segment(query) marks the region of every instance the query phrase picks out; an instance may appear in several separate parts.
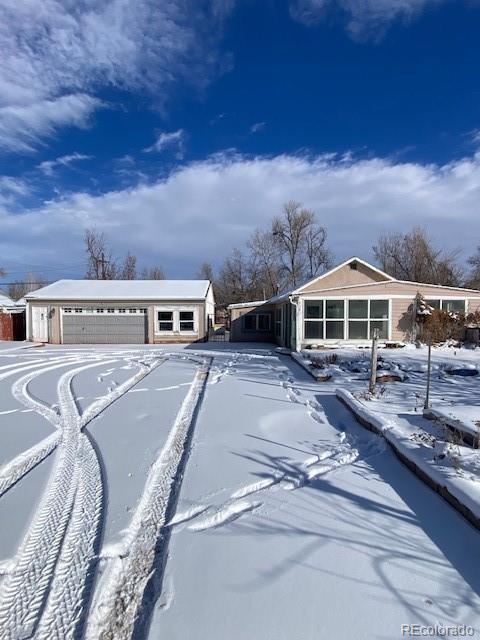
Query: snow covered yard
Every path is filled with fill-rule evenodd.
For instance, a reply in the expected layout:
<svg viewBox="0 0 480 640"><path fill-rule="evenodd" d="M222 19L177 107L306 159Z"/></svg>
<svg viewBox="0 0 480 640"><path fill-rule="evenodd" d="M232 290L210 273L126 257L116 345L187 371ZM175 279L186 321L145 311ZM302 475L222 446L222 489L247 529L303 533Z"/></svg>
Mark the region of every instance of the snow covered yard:
<svg viewBox="0 0 480 640"><path fill-rule="evenodd" d="M479 533L395 458L383 439L363 429L334 395L339 385L358 393L366 386L363 359L353 352L356 372L330 362L331 379L319 384L291 359L263 346L218 344L183 347L0 349L0 630L0 638L131 638L204 640L401 638L401 624L466 624L480 630ZM419 419L422 430L440 428L421 417L422 367L418 353L381 353L409 379L391 384L374 405L406 420ZM458 397L465 403L478 388L478 378L463 378L461 386L449 381L440 361L432 393L447 404Z"/></svg>

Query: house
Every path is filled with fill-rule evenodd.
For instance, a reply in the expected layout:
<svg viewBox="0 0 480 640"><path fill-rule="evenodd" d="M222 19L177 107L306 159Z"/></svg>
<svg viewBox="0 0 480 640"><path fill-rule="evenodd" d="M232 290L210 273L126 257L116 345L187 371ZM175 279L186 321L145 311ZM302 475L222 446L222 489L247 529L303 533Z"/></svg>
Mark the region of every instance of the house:
<svg viewBox="0 0 480 640"><path fill-rule="evenodd" d="M480 309L480 291L398 280L358 257L353 257L327 272L296 288L268 300L229 305L231 316L230 341L273 341L282 346L298 350L312 345L361 344L368 341L374 329L378 329L380 341L387 342L410 341L415 338L416 322L415 300L417 293L422 294L431 306L448 310L469 313Z"/></svg>
<svg viewBox="0 0 480 640"><path fill-rule="evenodd" d="M27 307L27 339L40 342L48 342L56 344L87 344L91 343L112 344L194 342L206 340L209 326L214 322L215 301L211 283L207 280L60 280L25 296Z"/></svg>

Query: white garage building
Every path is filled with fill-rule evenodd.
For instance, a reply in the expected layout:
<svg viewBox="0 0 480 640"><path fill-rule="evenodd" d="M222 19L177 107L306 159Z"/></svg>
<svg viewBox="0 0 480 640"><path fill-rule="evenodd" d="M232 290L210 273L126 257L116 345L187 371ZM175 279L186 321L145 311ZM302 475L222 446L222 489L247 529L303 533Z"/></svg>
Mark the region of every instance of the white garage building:
<svg viewBox="0 0 480 640"><path fill-rule="evenodd" d="M25 296L27 307L27 339L39 342L58 344L129 344L204 341L207 337L209 328L214 322L215 301L211 282L206 280L60 280Z"/></svg>

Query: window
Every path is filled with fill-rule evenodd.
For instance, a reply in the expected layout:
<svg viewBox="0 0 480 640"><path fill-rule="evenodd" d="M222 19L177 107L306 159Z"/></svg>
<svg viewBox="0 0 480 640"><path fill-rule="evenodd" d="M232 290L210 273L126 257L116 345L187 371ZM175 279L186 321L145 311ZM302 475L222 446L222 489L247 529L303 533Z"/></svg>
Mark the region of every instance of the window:
<svg viewBox="0 0 480 640"><path fill-rule="evenodd" d="M320 340L324 338L324 300L306 300L304 303L304 333L306 339L311 339Z"/></svg>
<svg viewBox="0 0 480 640"><path fill-rule="evenodd" d="M388 339L388 335L389 325L388 321L389 315L389 300L349 300L348 309L348 339L353 340L366 340L372 337L374 329L379 329L379 339Z"/></svg>
<svg viewBox="0 0 480 640"><path fill-rule="evenodd" d="M435 309L441 309L445 311L457 313L465 313L466 309L466 299L427 299L426 301L429 306Z"/></svg>
<svg viewBox="0 0 480 640"><path fill-rule="evenodd" d="M375 320L379 319L383 320L388 319L389 315L389 304L388 300L370 300L370 318Z"/></svg>
<svg viewBox="0 0 480 640"><path fill-rule="evenodd" d="M157 311L158 324L158 328L160 332L169 331L169 332L173 331L173 311Z"/></svg>
<svg viewBox="0 0 480 640"><path fill-rule="evenodd" d="M344 319L344 300L326 300L326 319Z"/></svg>
<svg viewBox="0 0 480 640"><path fill-rule="evenodd" d="M465 300L459 299L455 300L442 300L442 309L451 312L461 313L465 313Z"/></svg>
<svg viewBox="0 0 480 640"><path fill-rule="evenodd" d="M344 338L344 321L326 321L326 339L333 339L338 340Z"/></svg>
<svg viewBox="0 0 480 640"><path fill-rule="evenodd" d="M317 301L310 301L306 300L305 303L305 319L319 319L323 318L323 300Z"/></svg>
<svg viewBox="0 0 480 640"><path fill-rule="evenodd" d="M283 313L283 308L279 307L275 309L275 334L277 337L281 337L282 333Z"/></svg>
<svg viewBox="0 0 480 640"><path fill-rule="evenodd" d="M137 309L135 308L130 308L129 311L130 314L135 314L137 311Z"/></svg>
<svg viewBox="0 0 480 640"><path fill-rule="evenodd" d="M120 314L124 314L126 313L126 309L124 308L119 308L118 311Z"/></svg>
<svg viewBox="0 0 480 640"><path fill-rule="evenodd" d="M147 310L146 308L142 308L138 310L141 312L139 313L146 314Z"/></svg>
<svg viewBox="0 0 480 640"><path fill-rule="evenodd" d="M380 339L387 339L389 331L389 300L351 299L326 299L324 300L309 300L304 302L304 339L309 340L341 340L345 339L354 340L367 340L371 337L373 329L379 329Z"/></svg>
<svg viewBox="0 0 480 640"><path fill-rule="evenodd" d="M156 325L156 333L197 333L197 313L196 309L181 308L179 309L172 309L157 307L156 310L156 316L157 320ZM146 309L139 309L140 313L146 313Z"/></svg>
<svg viewBox="0 0 480 640"><path fill-rule="evenodd" d="M325 338L335 340L344 339L344 321L345 305L344 300L326 300L325 305L325 314L326 318L325 329ZM329 320L334 319L336 320Z"/></svg>
<svg viewBox="0 0 480 640"><path fill-rule="evenodd" d="M72 313L72 308L65 308L63 309L64 313Z"/></svg>
<svg viewBox="0 0 480 640"><path fill-rule="evenodd" d="M179 321L180 331L187 331L194 332L194 315L193 311L179 311Z"/></svg>
<svg viewBox="0 0 480 640"><path fill-rule="evenodd" d="M75 307L74 312L80 314L83 312L83 309L81 308L76 308Z"/></svg>
<svg viewBox="0 0 480 640"><path fill-rule="evenodd" d="M96 310L96 314L97 313L101 314L104 313L104 309L102 308L97 308Z"/></svg>
<svg viewBox="0 0 480 640"><path fill-rule="evenodd" d="M115 310L114 308L107 308L107 313L112 314L116 311Z"/></svg>
<svg viewBox="0 0 480 640"><path fill-rule="evenodd" d="M388 321L370 321L370 338L372 338L374 330L378 328L378 339L388 339Z"/></svg>
<svg viewBox="0 0 480 640"><path fill-rule="evenodd" d="M254 332L269 332L271 325L271 319L270 314L250 314L250 313L244 316L244 330Z"/></svg>
<svg viewBox="0 0 480 640"><path fill-rule="evenodd" d="M364 319L368 318L368 300L350 300L348 304L349 314L349 319Z"/></svg>
<svg viewBox="0 0 480 640"><path fill-rule="evenodd" d="M368 339L368 320L363 320L359 321L349 321L348 330L348 338L352 340L364 340Z"/></svg>

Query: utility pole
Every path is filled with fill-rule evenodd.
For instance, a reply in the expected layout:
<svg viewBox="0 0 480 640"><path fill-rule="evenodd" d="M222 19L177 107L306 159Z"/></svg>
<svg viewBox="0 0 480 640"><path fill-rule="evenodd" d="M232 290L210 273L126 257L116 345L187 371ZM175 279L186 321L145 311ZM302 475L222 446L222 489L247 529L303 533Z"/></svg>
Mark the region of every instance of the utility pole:
<svg viewBox="0 0 480 640"><path fill-rule="evenodd" d="M428 345L428 350L427 373L427 380L426 395L425 399L424 408L426 410L430 409L430 394L431 372L431 340L429 340Z"/></svg>
<svg viewBox="0 0 480 640"><path fill-rule="evenodd" d="M372 333L371 365L370 377L369 388L369 393L372 394L375 392L376 380L377 368L378 342L379 330L375 328Z"/></svg>

